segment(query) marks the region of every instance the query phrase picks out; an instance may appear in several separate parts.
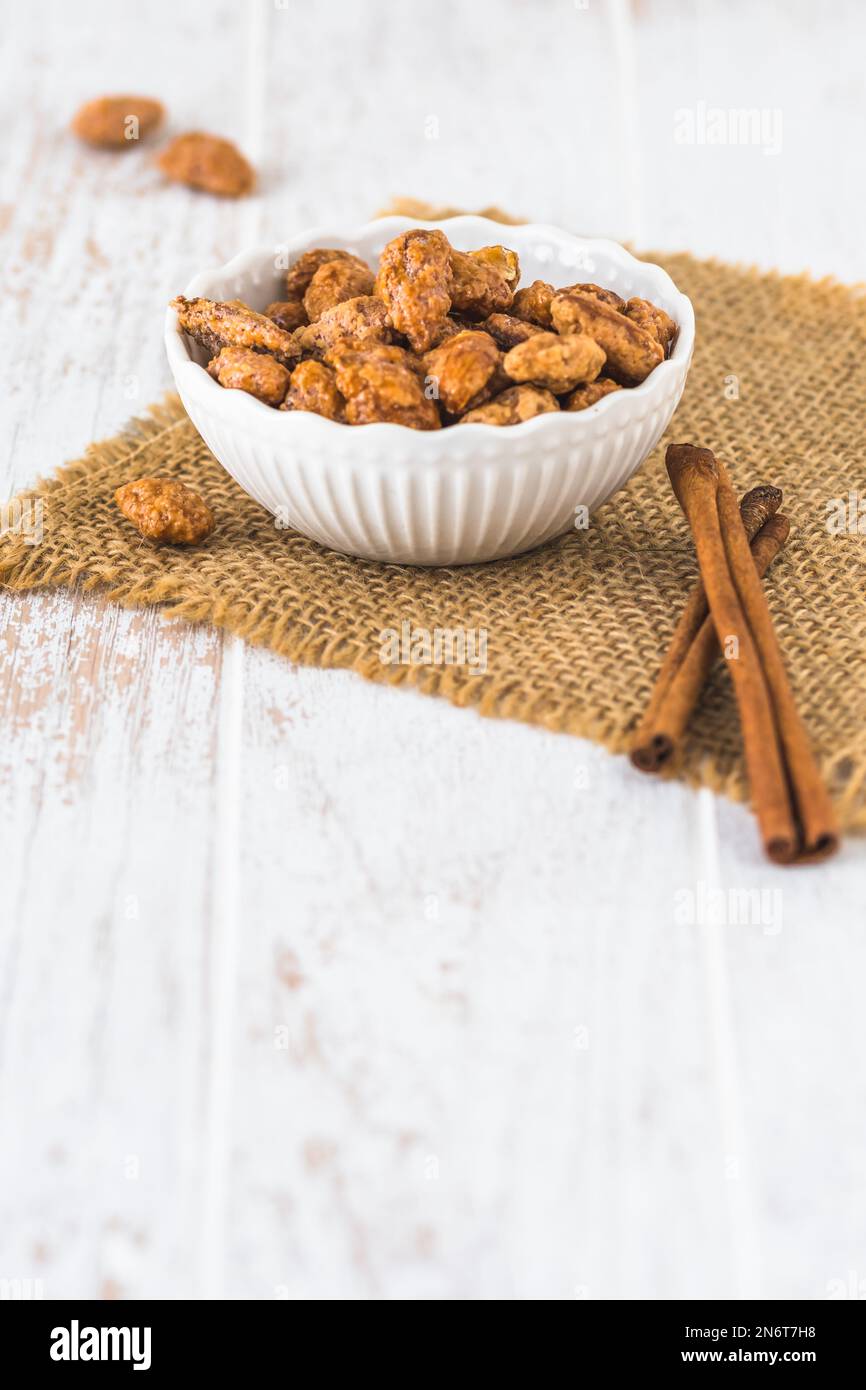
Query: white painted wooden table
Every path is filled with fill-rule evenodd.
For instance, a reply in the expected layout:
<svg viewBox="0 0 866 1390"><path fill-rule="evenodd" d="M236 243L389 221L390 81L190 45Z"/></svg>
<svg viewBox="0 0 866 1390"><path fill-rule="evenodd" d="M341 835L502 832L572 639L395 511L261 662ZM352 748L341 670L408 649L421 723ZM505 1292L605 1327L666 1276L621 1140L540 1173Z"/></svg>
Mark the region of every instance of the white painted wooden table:
<svg viewBox="0 0 866 1390"><path fill-rule="evenodd" d="M651 786L598 748L331 673L297 669L208 629L171 625L157 612L121 612L94 596L0 598L2 910L0 1020L0 1277L47 1296L525 1298L746 1295L821 1298L866 1280L863 844L850 843L832 866L794 874L766 867L747 811L678 786ZM394 193L477 206L489 201L590 233L853 279L863 276L863 180L845 175L866 134L860 5L773 4L515 0L153 4L4 0L2 220L3 461L6 495L117 428L169 386L161 341L162 305L202 265L327 218L363 219ZM235 136L263 170L260 195L236 206L162 186L143 148L112 158L78 148L64 128L80 99L124 88L162 96L176 130L198 126ZM709 923L682 906L710 888L776 891L769 921ZM711 109L763 108L775 144L706 146L696 134ZM678 143L685 110L697 143Z"/></svg>

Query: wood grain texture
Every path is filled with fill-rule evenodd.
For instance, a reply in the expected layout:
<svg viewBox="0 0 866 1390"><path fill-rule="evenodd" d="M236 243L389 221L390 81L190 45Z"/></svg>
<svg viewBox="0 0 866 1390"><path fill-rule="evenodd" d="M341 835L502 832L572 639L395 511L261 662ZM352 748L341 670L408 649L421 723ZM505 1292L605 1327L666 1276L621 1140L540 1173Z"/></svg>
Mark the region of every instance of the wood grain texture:
<svg viewBox="0 0 866 1390"><path fill-rule="evenodd" d="M96 596L60 594L0 601L0 851L5 870L0 955L0 1278L40 1278L46 1296L548 1298L762 1295L824 1297L828 1281L864 1267L861 845L819 871L790 874L764 865L747 811L673 785L653 786L590 744L493 721L337 673L297 670L208 630L171 625L158 614L119 612ZM163 304L199 267L314 222L363 219L396 192L470 205L492 202L591 233L854 278L862 274L860 186L822 155L834 131L863 129L866 103L855 69L858 7L840 3L817 26L807 5L593 5L494 3L246 4L93 3L14 6L0 60L0 115L17 132L2 170L3 341L13 343L3 404L6 494L119 426L169 385L160 336ZM124 87L166 100L172 133L196 125L236 138L262 169L260 193L238 206L161 185L143 148L114 158L81 150L64 129L80 99ZM782 152L677 145L674 111L698 103L783 109ZM701 916L704 893L764 892L751 921Z"/></svg>

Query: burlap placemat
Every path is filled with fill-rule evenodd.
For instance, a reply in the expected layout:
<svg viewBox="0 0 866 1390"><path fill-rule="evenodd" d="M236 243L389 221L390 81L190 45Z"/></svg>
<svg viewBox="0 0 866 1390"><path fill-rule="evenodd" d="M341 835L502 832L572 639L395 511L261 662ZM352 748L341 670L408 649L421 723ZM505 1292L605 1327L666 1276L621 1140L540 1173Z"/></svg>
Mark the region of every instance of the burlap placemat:
<svg viewBox="0 0 866 1390"><path fill-rule="evenodd" d="M0 579L15 590L60 585L102 586L122 605L164 603L175 617L217 623L298 663L351 669L371 680L413 686L491 716L516 719L597 740L615 752L626 749L696 568L691 541L662 466L664 443L673 438L704 444L725 457L741 490L761 482L781 485L795 532L765 582L795 692L845 827L866 826L866 541L857 531L857 489L864 485L861 420L866 398L866 315L861 292L838 284L771 275L678 255L654 256L695 303L699 330L694 365L669 434L627 487L600 510L589 527L518 559L477 567L430 570L377 565L330 553L292 532L276 529L272 517L244 494L213 458L173 397L24 497L43 498L44 539L38 545L8 533L0 544ZM146 473L176 476L204 495L217 513L217 529L202 549L158 548L137 536L111 500L117 485ZM746 794L737 715L727 674L720 665L693 720L679 775L742 799ZM486 667L382 664L382 632L415 629L487 629Z"/></svg>

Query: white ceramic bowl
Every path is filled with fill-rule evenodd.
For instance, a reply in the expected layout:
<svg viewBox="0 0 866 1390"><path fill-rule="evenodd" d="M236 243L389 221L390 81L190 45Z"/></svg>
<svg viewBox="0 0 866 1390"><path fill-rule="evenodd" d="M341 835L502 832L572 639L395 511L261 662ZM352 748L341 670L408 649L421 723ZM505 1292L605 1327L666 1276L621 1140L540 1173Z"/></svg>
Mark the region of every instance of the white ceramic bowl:
<svg viewBox="0 0 866 1390"><path fill-rule="evenodd" d="M673 353L638 387L613 393L585 411L547 413L515 426L461 425L426 433L386 422L349 427L306 412L278 412L242 391L222 389L204 370L205 356L178 328L175 312L167 312L165 335L168 358L183 405L210 449L241 487L286 524L329 548L372 560L425 565L461 564L492 560L526 551L572 528L578 508L596 509L629 479L657 443L680 399L694 348L693 307L661 267L639 261L612 241L582 238L543 224L504 226L481 217L463 216L438 224L391 216L348 231L328 226L301 233L280 248L264 247L242 253L222 268L201 273L188 286L185 294L223 300L239 298L258 311L280 297L285 267L311 246L334 246L354 251L374 267L386 242L412 226L439 226L461 251L501 242L519 251L523 286L539 277L556 285L592 280L625 296L643 296L669 312L680 329Z"/></svg>

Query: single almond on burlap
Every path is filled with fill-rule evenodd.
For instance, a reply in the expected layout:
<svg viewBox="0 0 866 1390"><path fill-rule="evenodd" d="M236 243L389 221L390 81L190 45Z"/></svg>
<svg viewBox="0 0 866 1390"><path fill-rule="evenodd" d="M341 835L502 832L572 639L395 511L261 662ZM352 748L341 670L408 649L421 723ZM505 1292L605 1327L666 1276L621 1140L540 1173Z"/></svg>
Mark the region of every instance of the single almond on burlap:
<svg viewBox="0 0 866 1390"><path fill-rule="evenodd" d="M212 510L201 497L178 480L155 477L144 477L124 484L115 490L114 497L121 512L145 538L164 543L188 545L200 543L213 529L215 520Z"/></svg>

